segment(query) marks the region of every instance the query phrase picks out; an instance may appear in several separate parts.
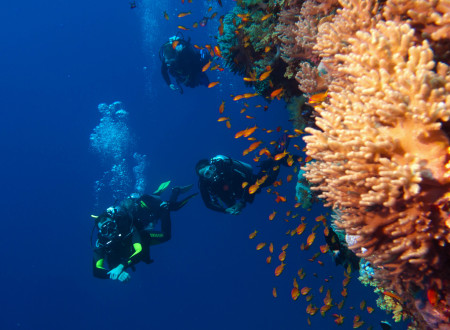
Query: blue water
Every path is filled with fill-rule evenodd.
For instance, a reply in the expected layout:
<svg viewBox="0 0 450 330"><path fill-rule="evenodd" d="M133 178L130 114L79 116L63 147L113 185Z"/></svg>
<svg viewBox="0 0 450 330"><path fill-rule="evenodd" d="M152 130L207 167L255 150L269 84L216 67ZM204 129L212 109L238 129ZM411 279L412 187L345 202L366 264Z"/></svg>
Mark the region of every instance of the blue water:
<svg viewBox="0 0 450 330"><path fill-rule="evenodd" d="M338 300L344 268L336 266L329 256L321 256L324 266L307 261L324 240L319 234L313 251L301 252L299 248L311 229L306 230L302 239L284 234L295 225L284 221L283 214L294 205L295 179L277 190L289 199L286 205L276 205L273 195L262 193L237 217L216 213L205 208L199 196L191 201L184 209L172 214L173 240L152 249L153 265L139 264L129 284L98 280L92 276L92 253L89 241L92 225L90 215L114 203L113 197L97 206L94 184L111 165L90 147L89 137L101 118L96 105L121 101L129 115L128 126L135 142L132 150L147 155L148 165L145 174L148 193L164 181L171 180L176 186L197 183L194 167L198 159L223 154L254 164L250 156L243 157L242 152L250 143L234 139L234 133L254 124L239 113L243 103L233 102L230 95L253 91L242 85L242 79L227 72L209 72L210 81L221 80L221 85L211 88L185 89L184 95L171 91L161 78L158 51L161 44L178 31L176 25L190 25L204 16L210 3L197 1L182 5L180 1L137 1L138 8L131 10L127 0L67 1L3 1L0 5L0 70L2 116L0 121L2 232L1 246L3 262L0 280L2 286L0 329L306 329L306 302L302 295L295 303L290 297L293 277L302 266L308 275L299 285L314 287L316 306L321 307L323 297L317 292L327 276L334 275L329 285ZM346 307L355 306L355 310L332 311L324 318L317 313L311 320L313 329L334 327L332 313L344 313L347 319L342 327L350 330L355 313L377 330L378 320L386 317L381 310L370 315L359 310L359 302L364 298L373 308L375 295L352 278ZM257 103L265 105L263 98L250 100L249 115L255 116L259 127L292 129L283 102L273 102L266 113L254 107ZM205 28L184 32L197 44L213 43L218 22L211 22ZM277 279L273 273L281 246L290 243L285 272ZM256 252L255 247L258 242L274 242L275 248L272 264L266 265L267 248ZM227 101L224 115L231 117L232 130L217 122L221 100ZM319 208L309 212L298 209L314 225L314 218L325 211ZM174 14L187 9L194 13L183 21ZM268 142L278 136L260 132L256 135ZM267 216L275 209L279 211L276 219L270 223ZM279 177L284 180L291 170L283 168ZM254 240L249 240L248 235L255 230L260 231ZM165 9L170 15L169 22L162 17ZM276 300L272 295L273 286L279 291ZM219 16L227 12L219 8ZM230 1L225 6L231 7L235 3ZM295 143L303 145L300 138Z"/></svg>

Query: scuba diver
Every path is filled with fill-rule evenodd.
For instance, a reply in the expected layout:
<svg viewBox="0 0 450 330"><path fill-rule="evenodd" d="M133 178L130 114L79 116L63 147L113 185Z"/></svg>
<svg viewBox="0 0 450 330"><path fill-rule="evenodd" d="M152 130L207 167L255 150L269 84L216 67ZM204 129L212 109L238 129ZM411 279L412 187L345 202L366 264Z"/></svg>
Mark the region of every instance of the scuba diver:
<svg viewBox="0 0 450 330"><path fill-rule="evenodd" d="M197 192L177 202L178 195L191 189L193 185L173 188L169 201L163 201L159 196L169 187L170 181L164 183L151 195L133 194L118 206L110 207L98 217L94 216L95 220L95 227L98 231L94 252L93 265L93 275L98 278L116 280L123 282L130 280L129 268L134 269L134 265L141 261L149 264L153 262L150 257L150 246L163 243L171 239L171 223L170 212L178 210L184 206L191 198L197 195Z"/></svg>
<svg viewBox="0 0 450 330"><path fill-rule="evenodd" d="M187 40L177 34L177 35L170 38L168 42L161 46L159 54L161 62L162 62L161 71L163 77L168 86L173 90L178 90L182 95L183 93L182 85L193 88L199 85L209 86L209 79L205 72L202 72L202 68L207 64L210 59L209 53L204 49L200 51L196 50L190 43L190 38ZM169 74L174 77L177 85L172 83Z"/></svg>
<svg viewBox="0 0 450 330"><path fill-rule="evenodd" d="M210 159L203 159L198 162L195 169L199 179L199 187L201 195L206 207L212 210L237 216L247 203L252 203L255 195L249 191L253 185L257 183L260 188L266 187L272 185L276 180L280 170L280 164L287 166L285 157L277 161L271 158L259 163L260 170L258 174L254 174L251 165L222 155L218 155ZM279 139L275 149L274 154L284 153L287 148L289 143L286 133Z"/></svg>

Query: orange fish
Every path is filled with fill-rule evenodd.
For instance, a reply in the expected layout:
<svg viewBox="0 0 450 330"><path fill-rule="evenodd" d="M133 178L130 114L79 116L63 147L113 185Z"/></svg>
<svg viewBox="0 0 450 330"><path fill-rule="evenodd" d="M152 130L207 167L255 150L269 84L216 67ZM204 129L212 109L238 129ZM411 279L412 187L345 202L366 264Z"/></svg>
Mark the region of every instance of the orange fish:
<svg viewBox="0 0 450 330"><path fill-rule="evenodd" d="M192 26L193 28L197 28L199 24L197 23L199 22L194 22Z"/></svg>
<svg viewBox="0 0 450 330"><path fill-rule="evenodd" d="M273 289L272 293L274 298L276 298L277 297L277 293L276 288L273 288Z"/></svg>
<svg viewBox="0 0 450 330"><path fill-rule="evenodd" d="M243 134L244 137L247 137L254 133L255 131L258 127L255 125L256 126L246 129L245 132Z"/></svg>
<svg viewBox="0 0 450 330"><path fill-rule="evenodd" d="M383 294L387 296L391 297L399 301L400 302L402 302L402 298L399 296L395 294L388 291L383 291Z"/></svg>
<svg viewBox="0 0 450 330"><path fill-rule="evenodd" d="M172 43L172 48L175 49L179 43L179 41L178 40L174 40Z"/></svg>
<svg viewBox="0 0 450 330"><path fill-rule="evenodd" d="M276 211L274 211L269 215L269 219L271 222L274 218L276 214Z"/></svg>
<svg viewBox="0 0 450 330"><path fill-rule="evenodd" d="M270 243L269 248L269 252L272 253L273 253L273 243Z"/></svg>
<svg viewBox="0 0 450 330"><path fill-rule="evenodd" d="M280 160L285 157L288 153L285 149L283 152L278 154L274 156L274 160L276 161Z"/></svg>
<svg viewBox="0 0 450 330"><path fill-rule="evenodd" d="M294 278L293 281L293 287L298 288L298 284L296 278Z"/></svg>
<svg viewBox="0 0 450 330"><path fill-rule="evenodd" d="M326 245L321 245L320 247L320 251L324 254L328 252L329 251L329 247L328 244L324 244Z"/></svg>
<svg viewBox="0 0 450 330"><path fill-rule="evenodd" d="M268 78L272 71L271 69L269 70L264 72L260 75L259 80L260 81L262 81Z"/></svg>
<svg viewBox="0 0 450 330"><path fill-rule="evenodd" d="M261 21L263 21L267 19L272 16L272 13L271 13L264 15L261 19Z"/></svg>
<svg viewBox="0 0 450 330"><path fill-rule="evenodd" d="M313 104L321 103L327 96L327 90L326 92L315 94L311 96L308 100L308 103Z"/></svg>
<svg viewBox="0 0 450 330"><path fill-rule="evenodd" d="M217 121L219 122L226 121L230 119L229 117L220 117Z"/></svg>
<svg viewBox="0 0 450 330"><path fill-rule="evenodd" d="M245 93L244 95L243 93L243 98L249 98L254 97L260 95L257 93Z"/></svg>
<svg viewBox="0 0 450 330"><path fill-rule="evenodd" d="M339 325L343 324L344 318L344 316L336 314L333 314L333 318L334 316L335 318L334 322L338 325Z"/></svg>
<svg viewBox="0 0 450 330"><path fill-rule="evenodd" d="M282 251L278 257L280 261L284 261L286 256L286 251Z"/></svg>
<svg viewBox="0 0 450 330"><path fill-rule="evenodd" d="M249 119L255 119L255 117L247 115L246 114L246 118Z"/></svg>
<svg viewBox="0 0 450 330"><path fill-rule="evenodd" d="M367 308L366 308L368 313L371 314L374 310L375 309L369 306L367 306Z"/></svg>
<svg viewBox="0 0 450 330"><path fill-rule="evenodd" d="M429 302L435 307L438 301L438 295L436 291L432 289L428 289L427 292L427 297Z"/></svg>
<svg viewBox="0 0 450 330"><path fill-rule="evenodd" d="M306 276L306 274L303 269L302 267L298 272L298 275L301 280Z"/></svg>
<svg viewBox="0 0 450 330"><path fill-rule="evenodd" d="M219 107L219 112L221 115L224 111L225 101L222 101L221 105Z"/></svg>
<svg viewBox="0 0 450 330"><path fill-rule="evenodd" d="M210 67L211 63L211 61L208 62L208 63L203 66L202 71L203 72L205 72Z"/></svg>
<svg viewBox="0 0 450 330"><path fill-rule="evenodd" d="M314 232L310 234L307 239L307 246L311 246L313 243L316 237L316 235Z"/></svg>
<svg viewBox="0 0 450 330"><path fill-rule="evenodd" d="M249 187L249 194L253 194L259 189L259 185L255 184L253 184L253 185Z"/></svg>
<svg viewBox="0 0 450 330"><path fill-rule="evenodd" d="M198 49L199 50L203 49L203 48L195 44L194 43L194 48Z"/></svg>
<svg viewBox="0 0 450 330"><path fill-rule="evenodd" d="M183 26L179 25L178 28L182 30L188 30L190 29Z"/></svg>
<svg viewBox="0 0 450 330"><path fill-rule="evenodd" d="M297 300L300 294L299 289L295 287L293 288L292 288L291 292L291 296L294 301Z"/></svg>
<svg viewBox="0 0 450 330"><path fill-rule="evenodd" d="M282 251L284 251L288 248L289 244L285 244L282 248Z"/></svg>
<svg viewBox="0 0 450 330"><path fill-rule="evenodd" d="M348 294L347 289L345 288L341 291L341 295L345 298Z"/></svg>
<svg viewBox="0 0 450 330"><path fill-rule="evenodd" d="M274 90L270 95L270 96L272 99L279 95L283 90L283 88L281 88Z"/></svg>
<svg viewBox="0 0 450 330"><path fill-rule="evenodd" d="M214 65L216 66L211 67L211 70L216 70L220 68L220 65L218 64Z"/></svg>
<svg viewBox="0 0 450 330"><path fill-rule="evenodd" d="M221 37L223 34L223 28L224 30L223 21L224 16L223 15L219 18L220 24L218 30Z"/></svg>
<svg viewBox="0 0 450 330"><path fill-rule="evenodd" d="M207 87L210 88L211 88L219 84L221 82L218 81L213 82L209 83Z"/></svg>
<svg viewBox="0 0 450 330"><path fill-rule="evenodd" d="M304 295L306 295L310 292L311 288L307 287L303 287L301 290L301 294Z"/></svg>
<svg viewBox="0 0 450 330"><path fill-rule="evenodd" d="M191 11L187 12L182 12L177 15L178 18L181 18L187 16L191 14Z"/></svg>
<svg viewBox="0 0 450 330"><path fill-rule="evenodd" d="M266 243L265 242L261 242L263 243L259 243L256 247L256 250L260 250L265 247Z"/></svg>
<svg viewBox="0 0 450 330"><path fill-rule="evenodd" d="M253 143L252 143L247 150L249 151L247 152L251 152L258 148L258 146L263 142L261 141L257 141Z"/></svg>
<svg viewBox="0 0 450 330"><path fill-rule="evenodd" d="M292 175L288 175L286 181L289 182L291 181L293 176Z"/></svg>
<svg viewBox="0 0 450 330"><path fill-rule="evenodd" d="M282 196L281 196L277 194L277 196L275 200L277 203L282 202L286 202L286 197Z"/></svg>
<svg viewBox="0 0 450 330"><path fill-rule="evenodd" d="M285 264L283 262L278 266L277 266L274 272L277 277L283 272Z"/></svg>
<svg viewBox="0 0 450 330"><path fill-rule="evenodd" d="M362 300L360 304L360 309L363 310L364 310L366 304L365 300Z"/></svg>
<svg viewBox="0 0 450 330"><path fill-rule="evenodd" d="M222 57L222 56L219 46L216 45L214 48L214 52L217 57Z"/></svg>
<svg viewBox="0 0 450 330"><path fill-rule="evenodd" d="M324 317L326 312L331 309L332 306L330 305L324 305L320 308L320 312L323 317Z"/></svg>
<svg viewBox="0 0 450 330"><path fill-rule="evenodd" d="M266 263L269 264L271 263L271 258L273 257L269 256L266 258Z"/></svg>
<svg viewBox="0 0 450 330"><path fill-rule="evenodd" d="M241 99L245 97L242 95L237 95L235 96L234 96L233 100L236 101Z"/></svg>
<svg viewBox="0 0 450 330"><path fill-rule="evenodd" d="M230 121L226 121L226 125L229 130L231 128L231 124Z"/></svg>
<svg viewBox="0 0 450 330"><path fill-rule="evenodd" d="M241 186L242 186L243 190L248 184L248 182L243 182Z"/></svg>
<svg viewBox="0 0 450 330"><path fill-rule="evenodd" d="M256 231L252 232L249 236L249 239L253 239L256 235L258 231L254 230Z"/></svg>
<svg viewBox="0 0 450 330"><path fill-rule="evenodd" d="M318 310L319 309L311 304L310 303L307 307L306 312L312 316L315 315Z"/></svg>
<svg viewBox="0 0 450 330"><path fill-rule="evenodd" d="M351 277L347 277L343 280L342 284L344 288L345 287L349 284L350 278Z"/></svg>

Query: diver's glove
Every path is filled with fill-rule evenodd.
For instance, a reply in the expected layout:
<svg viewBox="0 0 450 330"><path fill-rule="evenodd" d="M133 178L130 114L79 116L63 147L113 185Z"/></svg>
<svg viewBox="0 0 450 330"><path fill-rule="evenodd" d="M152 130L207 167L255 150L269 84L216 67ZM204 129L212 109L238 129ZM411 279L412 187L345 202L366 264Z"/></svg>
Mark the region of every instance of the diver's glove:
<svg viewBox="0 0 450 330"><path fill-rule="evenodd" d="M113 280L117 280L120 276L123 271L124 267L124 265L120 264L118 266L106 273L110 275L110 279Z"/></svg>
<svg viewBox="0 0 450 330"><path fill-rule="evenodd" d="M245 203L240 201L239 200L236 204L226 209L226 213L233 215L238 215L245 206Z"/></svg>
<svg viewBox="0 0 450 330"><path fill-rule="evenodd" d="M121 282L125 282L129 281L131 277L127 272L124 271L119 275L118 280Z"/></svg>
<svg viewBox="0 0 450 330"><path fill-rule="evenodd" d="M169 87L173 90L175 91L178 90L177 86L173 85L175 84L170 84Z"/></svg>

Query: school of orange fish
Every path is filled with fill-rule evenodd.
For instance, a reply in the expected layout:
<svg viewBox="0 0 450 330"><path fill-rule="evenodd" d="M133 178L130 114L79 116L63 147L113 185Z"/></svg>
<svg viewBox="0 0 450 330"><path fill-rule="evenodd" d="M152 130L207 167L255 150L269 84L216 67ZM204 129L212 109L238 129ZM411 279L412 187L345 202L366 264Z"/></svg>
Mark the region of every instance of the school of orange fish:
<svg viewBox="0 0 450 330"><path fill-rule="evenodd" d="M336 302L336 296L333 300L331 288L325 291L325 286L335 277L325 274L324 282L317 290L304 285L300 290L300 283L307 275L303 267L298 270L294 278L290 296L294 302L302 296L309 303L306 309L308 326L312 324L311 318L319 311L322 318L329 312L337 325L343 325L345 317L341 313L348 294L347 288L352 276L352 270L350 264L344 271L344 279L342 283L342 291L338 293L340 301ZM310 157L294 159L294 155L286 150L281 153L272 155L267 147L278 143L275 139L267 143L254 137L254 133L259 130L268 134L276 132L287 133L289 138L293 141L304 133L297 129L288 130L277 127L273 129L261 128L253 124L244 129L236 132L234 136L236 139L245 138L252 143L242 152L243 157L252 153L254 162L258 162L262 156L272 158L277 161L287 157L287 163L293 172L286 177L286 182L290 182L297 174L299 167L293 165L311 161ZM316 224L312 228L306 239L301 238L311 221L307 222L307 216L302 216L290 210L283 221L297 223L285 234L292 237L296 235L301 239L300 251L307 251L313 246L317 236L318 228L322 225L324 234L326 237L329 230L326 215L322 215L315 218ZM210 70L225 71L218 62L222 57L220 47L207 44L203 46L193 45L198 49L207 49L212 59L202 68L203 72ZM294 210L301 206L301 201L291 200L281 195L274 189L284 183L279 179L273 184L273 188L267 188L265 192L275 195L274 202L279 203L292 203ZM277 264L273 266L274 275L278 278L282 275L287 263L286 261L289 244L284 244L279 252ZM318 247L318 251L310 258L304 258L309 262L324 266L324 261L318 259L323 255L327 255L331 249L326 243ZM272 265L274 250L274 242L258 242L255 249L263 252L268 245L268 253L265 260L268 265ZM272 86L270 79L272 68L268 65L258 78L254 72L248 77L242 79L247 82L269 80L269 85ZM232 128L230 115L226 115L226 105L227 101L223 100L218 108L219 116L217 122L224 122L228 129ZM327 91L310 96L307 103L315 107L321 107L321 103L327 96ZM230 95L231 99L228 103L235 104L239 101L257 97L259 93L245 93L241 94ZM235 33L239 35L239 30L253 19L247 14L239 14L242 24L236 27ZM254 194L260 189L260 185L267 179L267 175L261 178L255 183L249 186L249 193ZM283 87L271 91L270 100L279 99L283 96ZM353 319L353 328L359 328L365 324L361 316L357 314ZM366 305L365 300L361 300L359 309L371 314L375 309ZM223 35L223 16L219 16L218 35ZM192 15L191 10L174 15L179 19ZM269 221L273 221L279 212L275 210L267 216ZM244 114L251 106L244 101L240 114ZM249 239L257 239L259 231L255 230L249 234ZM324 296L319 304L314 303L314 295ZM258 104L254 108L261 108L266 112L270 106ZM209 83L208 88L212 88L220 84L219 80ZM392 293L384 291L384 294L399 300L402 299ZM214 19L219 13L215 12L203 18ZM269 12L260 19L262 21L267 20L273 14ZM274 298L278 297L277 287L273 287L272 294ZM185 25L177 25L180 30L191 30ZM196 21L192 24L192 28L198 28L200 23ZM165 10L163 15L166 20L170 19L169 15ZM254 120L255 116L245 115L246 119ZM295 148L304 152L306 150L294 144ZM313 273L312 277L319 278L319 273ZM213 10L211 5L207 10L208 14ZM175 48L178 43L175 39L172 46ZM249 182L244 182L242 188L248 186ZM327 261L333 261L329 256ZM353 305L348 308L354 310ZM264 51L269 52L270 47ZM193 0L187 0L191 4ZM297 249L295 253L299 253Z"/></svg>

